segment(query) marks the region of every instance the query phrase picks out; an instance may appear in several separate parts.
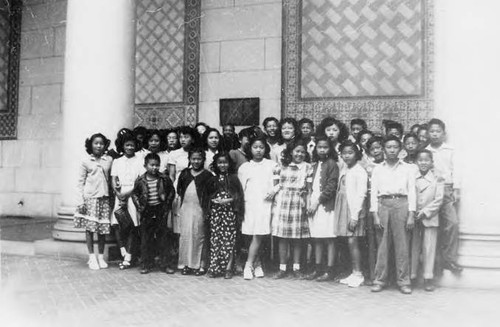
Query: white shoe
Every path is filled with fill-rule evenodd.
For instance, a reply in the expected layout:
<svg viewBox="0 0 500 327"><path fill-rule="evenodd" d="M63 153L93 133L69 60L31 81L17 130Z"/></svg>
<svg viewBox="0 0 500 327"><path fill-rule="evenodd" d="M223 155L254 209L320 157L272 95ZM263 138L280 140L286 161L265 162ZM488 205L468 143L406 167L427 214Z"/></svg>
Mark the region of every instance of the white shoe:
<svg viewBox="0 0 500 327"><path fill-rule="evenodd" d="M108 264L106 263L102 254L98 255L97 261L98 261L99 268L104 269L108 268Z"/></svg>
<svg viewBox="0 0 500 327"><path fill-rule="evenodd" d="M95 254L90 254L89 256L88 265L91 270L99 270L100 268L96 257Z"/></svg>
<svg viewBox="0 0 500 327"><path fill-rule="evenodd" d="M364 280L364 279L363 275L359 272L355 273L353 273L351 278L347 285L354 288L358 287L363 284Z"/></svg>
<svg viewBox="0 0 500 327"><path fill-rule="evenodd" d="M249 280L253 279L254 275L253 274L253 267L247 264L246 263L243 273L243 277L245 280Z"/></svg>
<svg viewBox="0 0 500 327"><path fill-rule="evenodd" d="M263 278L264 276L264 272L262 268L262 266L258 266L254 268L254 274L256 278Z"/></svg>
<svg viewBox="0 0 500 327"><path fill-rule="evenodd" d="M353 278L353 274L349 275L349 276L345 278L340 280L339 283L341 284L348 285L352 278Z"/></svg>

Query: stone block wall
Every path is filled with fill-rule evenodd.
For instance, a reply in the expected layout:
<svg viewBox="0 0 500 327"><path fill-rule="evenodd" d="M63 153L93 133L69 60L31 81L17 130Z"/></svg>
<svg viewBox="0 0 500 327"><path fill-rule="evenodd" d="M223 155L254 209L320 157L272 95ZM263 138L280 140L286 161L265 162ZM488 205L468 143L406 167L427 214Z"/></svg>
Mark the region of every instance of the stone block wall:
<svg viewBox="0 0 500 327"><path fill-rule="evenodd" d="M260 97L260 121L271 115L279 117L280 113L281 93L281 17L282 11L281 0L202 0L200 78L200 101L199 120L205 122L214 127L220 126L219 111L219 98Z"/></svg>
<svg viewBox="0 0 500 327"><path fill-rule="evenodd" d="M60 197L59 182L61 162L60 155L62 124L62 100L64 61L66 14L66 0L24 0L21 39L21 51L17 140L4 140L0 142L0 215L55 216Z"/></svg>

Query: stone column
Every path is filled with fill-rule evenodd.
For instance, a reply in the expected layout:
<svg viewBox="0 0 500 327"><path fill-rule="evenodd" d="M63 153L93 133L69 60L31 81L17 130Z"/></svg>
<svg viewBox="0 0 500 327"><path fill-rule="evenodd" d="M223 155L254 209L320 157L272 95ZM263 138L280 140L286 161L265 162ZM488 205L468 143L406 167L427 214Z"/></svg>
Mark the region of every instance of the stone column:
<svg viewBox="0 0 500 327"><path fill-rule="evenodd" d="M94 133L99 132L114 140L118 130L123 127L131 127L134 109L135 0L68 0L63 113L63 147L61 151L62 171L62 203L58 213L58 220L53 231L53 238L61 240L82 241L85 237L81 230L74 229L72 219L76 201L76 182L81 158L85 155L84 144L85 139Z"/></svg>
<svg viewBox="0 0 500 327"><path fill-rule="evenodd" d="M454 278L448 274L443 277L443 284L457 286L471 286L500 287L500 198L498 188L500 184L500 170L496 159L499 145L496 133L500 119L498 107L498 79L500 72L500 44L497 39L500 34L500 21L497 14L500 6L495 1L479 0L472 3L466 0L435 0L435 96L436 116L442 118L448 123L451 140L459 155L458 162L462 177L462 195L459 214L461 221L461 242L459 263L465 268L461 278Z"/></svg>

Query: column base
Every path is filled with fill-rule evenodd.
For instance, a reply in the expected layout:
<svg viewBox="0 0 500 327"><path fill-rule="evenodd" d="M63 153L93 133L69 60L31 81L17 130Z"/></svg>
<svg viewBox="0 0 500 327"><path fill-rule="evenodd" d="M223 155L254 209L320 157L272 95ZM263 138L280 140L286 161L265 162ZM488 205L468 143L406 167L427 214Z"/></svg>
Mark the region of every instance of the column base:
<svg viewBox="0 0 500 327"><path fill-rule="evenodd" d="M460 236L460 240L459 263L464 269L460 276L455 276L446 270L440 281L440 285L445 287L462 288L489 289L500 289L500 234L485 234L462 232Z"/></svg>
<svg viewBox="0 0 500 327"><path fill-rule="evenodd" d="M74 227L73 217L75 212L75 207L61 206L58 211L57 215L58 219L52 231L52 237L57 240L81 242L85 242L85 230Z"/></svg>

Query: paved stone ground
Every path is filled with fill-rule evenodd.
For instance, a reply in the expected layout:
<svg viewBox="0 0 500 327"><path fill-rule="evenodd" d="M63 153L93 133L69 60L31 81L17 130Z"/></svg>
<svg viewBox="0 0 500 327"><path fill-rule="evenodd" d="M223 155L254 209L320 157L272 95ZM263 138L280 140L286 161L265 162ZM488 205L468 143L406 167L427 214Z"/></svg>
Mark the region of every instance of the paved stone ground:
<svg viewBox="0 0 500 327"><path fill-rule="evenodd" d="M0 326L226 326L406 326L498 326L499 292L484 290L437 289L433 294L417 290L410 296L400 294L395 288L373 295L367 286L352 290L340 284L289 280L273 280L269 278L247 281L239 277L229 280L190 276L172 275L156 272L141 276L136 269L121 271L113 264L108 270L90 271L82 261L49 257L29 257L2 255L1 266Z"/></svg>

